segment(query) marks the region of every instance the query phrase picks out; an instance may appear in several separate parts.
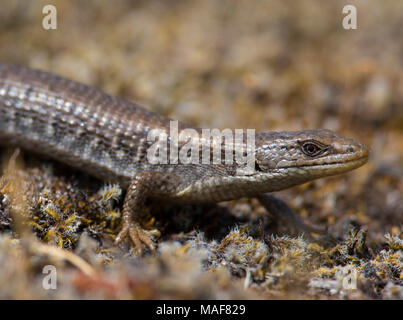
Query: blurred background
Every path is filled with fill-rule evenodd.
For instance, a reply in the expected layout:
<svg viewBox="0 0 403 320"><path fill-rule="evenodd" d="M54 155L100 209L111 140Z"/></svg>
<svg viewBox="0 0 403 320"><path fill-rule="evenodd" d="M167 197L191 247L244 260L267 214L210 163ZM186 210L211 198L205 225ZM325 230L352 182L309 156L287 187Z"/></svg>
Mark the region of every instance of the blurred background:
<svg viewBox="0 0 403 320"><path fill-rule="evenodd" d="M326 128L363 142L371 148L371 158L368 164L346 175L322 180L279 193L303 218L315 224L330 226L337 233L350 219L367 228L370 241L382 243L385 233L400 236L403 220L403 1L389 0L379 1L375 0L349 1L332 0L276 1L262 0L122 1L16 1L2 1L0 13L0 61L28 66L53 72L78 81L93 85L107 92L136 102L151 110L199 127L238 128L254 128L258 131ZM43 5L52 4L57 7L57 30L42 29ZM342 8L349 4L356 5L358 17L356 30L344 30Z"/></svg>

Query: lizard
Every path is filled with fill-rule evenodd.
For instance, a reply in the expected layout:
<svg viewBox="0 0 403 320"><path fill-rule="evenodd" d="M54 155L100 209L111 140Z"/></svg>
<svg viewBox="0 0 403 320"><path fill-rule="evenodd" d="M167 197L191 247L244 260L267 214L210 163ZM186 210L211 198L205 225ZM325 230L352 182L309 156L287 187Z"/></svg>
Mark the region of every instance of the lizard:
<svg viewBox="0 0 403 320"><path fill-rule="evenodd" d="M48 72L6 63L0 63L0 143L18 146L31 151L49 156L107 182L116 182L126 189L122 211L122 226L115 240L118 244L128 237L138 254L142 254L145 247L155 251L156 246L154 238L161 234L158 230L145 230L138 221L138 214L146 205L146 200L167 203L204 203L234 200L243 197L257 197L268 210L276 215L288 215L295 225L305 230L310 230L299 218L294 216L291 209L270 193L281 190L316 179L343 173L359 167L367 162L370 150L363 144L352 139L343 137L329 130L323 129L296 131L281 131L257 132L254 137L253 161L254 171L244 174L238 174L241 164L224 162L216 163L150 163L146 153L153 143L147 138L151 131L157 129L168 137L168 145L175 143L169 131L171 120L127 100L109 95L93 87ZM182 130L192 128L180 122L177 127ZM202 147L206 145L206 140L201 140ZM196 128L196 132L200 133L202 129Z"/></svg>

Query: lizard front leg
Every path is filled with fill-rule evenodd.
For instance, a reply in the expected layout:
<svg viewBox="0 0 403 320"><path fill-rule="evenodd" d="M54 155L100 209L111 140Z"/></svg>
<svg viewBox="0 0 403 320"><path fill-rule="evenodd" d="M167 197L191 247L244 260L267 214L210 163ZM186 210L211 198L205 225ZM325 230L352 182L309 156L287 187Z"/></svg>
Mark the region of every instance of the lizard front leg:
<svg viewBox="0 0 403 320"><path fill-rule="evenodd" d="M309 237L311 232L316 233L322 234L326 233L326 230L316 226L310 226L304 223L302 219L282 200L278 198L271 194L266 193L258 195L257 198L263 207L265 207L268 212L274 216L276 220L288 227L290 233L295 236L299 235L304 234Z"/></svg>
<svg viewBox="0 0 403 320"><path fill-rule="evenodd" d="M135 249L140 256L142 254L144 245L148 247L151 251L155 251L155 245L153 239L151 238L160 236L160 232L156 229L152 230L144 230L138 222L138 216L145 204L146 200L156 195L169 197L170 186L174 185L171 183L174 178L172 174L166 173L147 171L143 171L135 175L127 191L124 201L122 215L122 228L115 241L116 243L120 243L127 237L129 237L133 243Z"/></svg>

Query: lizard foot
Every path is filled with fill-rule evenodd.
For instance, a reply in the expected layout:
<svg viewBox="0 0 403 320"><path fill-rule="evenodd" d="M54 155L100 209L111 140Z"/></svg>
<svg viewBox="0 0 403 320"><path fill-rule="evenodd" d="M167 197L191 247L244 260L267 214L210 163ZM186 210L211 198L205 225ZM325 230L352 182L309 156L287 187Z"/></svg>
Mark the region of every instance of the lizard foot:
<svg viewBox="0 0 403 320"><path fill-rule="evenodd" d="M149 230L144 230L138 223L134 222L124 222L123 227L116 238L115 243L118 244L122 242L125 238L129 236L134 245L135 250L137 255L142 255L144 246L147 246L151 251L155 251L155 245L152 239L154 237L159 237L160 233L157 229Z"/></svg>
<svg viewBox="0 0 403 320"><path fill-rule="evenodd" d="M282 200L270 194L262 194L257 196L258 199L263 206L279 221L284 225L288 227L290 234L295 236L303 234L307 237L313 239L310 233L327 234L327 228L321 228L317 226L312 226L306 225L300 217Z"/></svg>

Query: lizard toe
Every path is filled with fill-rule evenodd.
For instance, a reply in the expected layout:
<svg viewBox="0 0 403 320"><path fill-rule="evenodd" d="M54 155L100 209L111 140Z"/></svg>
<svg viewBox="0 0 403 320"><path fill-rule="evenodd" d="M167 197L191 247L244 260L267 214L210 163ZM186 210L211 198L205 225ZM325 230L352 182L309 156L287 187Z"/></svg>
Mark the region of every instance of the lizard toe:
<svg viewBox="0 0 403 320"><path fill-rule="evenodd" d="M129 237L133 244L133 248L137 255L142 255L144 247L148 247L151 251L155 251L156 247L153 238L160 236L160 232L156 229L150 230L144 230L139 224L134 222L124 223L122 229L119 233L115 241L118 244L122 242L126 237Z"/></svg>

